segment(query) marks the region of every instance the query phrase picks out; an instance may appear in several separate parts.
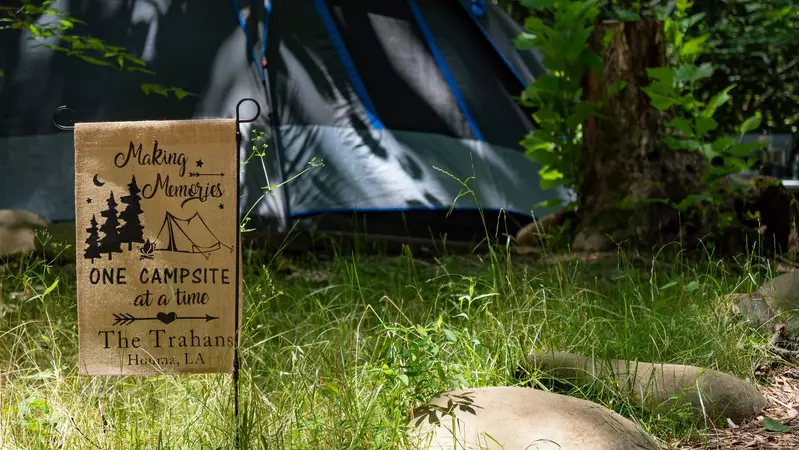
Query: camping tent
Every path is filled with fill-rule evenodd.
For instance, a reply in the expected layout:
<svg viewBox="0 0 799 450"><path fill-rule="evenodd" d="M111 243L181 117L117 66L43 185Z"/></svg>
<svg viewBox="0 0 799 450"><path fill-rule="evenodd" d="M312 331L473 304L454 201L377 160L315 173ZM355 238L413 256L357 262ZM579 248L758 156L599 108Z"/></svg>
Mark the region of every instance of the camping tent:
<svg viewBox="0 0 799 450"><path fill-rule="evenodd" d="M503 212L510 233L531 219L534 206L543 200L567 196L566 191L542 191L538 184L537 166L525 157L519 142L533 126L529 115L514 98L544 70L534 52L516 50L510 40L522 30L500 9L483 0L269 0L265 3L238 1L229 2L57 0L52 6L75 15L89 24L80 31L124 47L148 63L158 77L124 75L36 45L24 32L6 33L0 44L0 131L0 209L25 209L55 222L74 220L72 135L54 128L51 114L58 105L68 105L79 121L105 121L234 117L236 103L243 97L255 98L262 108L260 119L246 126L240 152L243 161L252 153L252 129L267 133L267 156L250 160L242 176L242 214L248 212L258 230L282 232L290 229L347 230L355 223L367 223L368 232L399 236L469 238L483 231L473 195L462 195L466 179L489 223ZM178 86L197 95L179 100L142 92L143 81ZM261 187L290 182L269 193ZM311 161L324 161L324 167L309 167Z"/></svg>

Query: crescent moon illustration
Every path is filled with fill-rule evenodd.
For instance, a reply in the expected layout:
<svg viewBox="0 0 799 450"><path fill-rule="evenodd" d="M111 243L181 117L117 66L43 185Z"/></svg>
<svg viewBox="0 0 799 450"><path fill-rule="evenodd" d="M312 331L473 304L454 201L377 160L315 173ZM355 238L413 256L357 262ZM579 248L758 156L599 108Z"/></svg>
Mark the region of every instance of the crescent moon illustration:
<svg viewBox="0 0 799 450"><path fill-rule="evenodd" d="M95 174L93 178L93 182L95 186L101 187L106 183L104 182L100 182L98 178L99 174Z"/></svg>

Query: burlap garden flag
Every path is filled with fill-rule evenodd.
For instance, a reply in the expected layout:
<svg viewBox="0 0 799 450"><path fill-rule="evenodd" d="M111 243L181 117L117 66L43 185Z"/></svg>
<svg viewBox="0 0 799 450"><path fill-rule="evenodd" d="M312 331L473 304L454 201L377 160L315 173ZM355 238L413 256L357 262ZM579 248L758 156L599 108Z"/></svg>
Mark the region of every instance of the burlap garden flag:
<svg viewBox="0 0 799 450"><path fill-rule="evenodd" d="M165 373L230 372L232 368L235 313L240 314L240 302L236 302L237 235L238 231L236 159L238 155L235 119L210 120L80 123L75 126L75 179L80 373L92 375L155 375Z"/></svg>

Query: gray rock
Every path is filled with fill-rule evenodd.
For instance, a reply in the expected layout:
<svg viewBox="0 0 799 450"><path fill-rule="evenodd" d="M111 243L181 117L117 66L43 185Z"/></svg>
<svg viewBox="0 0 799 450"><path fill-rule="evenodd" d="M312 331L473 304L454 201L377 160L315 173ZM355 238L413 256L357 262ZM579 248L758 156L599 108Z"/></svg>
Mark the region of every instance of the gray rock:
<svg viewBox="0 0 799 450"><path fill-rule="evenodd" d="M757 292L768 302L773 311L793 313L799 311L799 272L794 271L782 274L764 283Z"/></svg>
<svg viewBox="0 0 799 450"><path fill-rule="evenodd" d="M799 272L788 272L780 275L766 282L756 291L749 294L731 294L727 297L731 300L735 312L745 317L751 326L767 331L773 329L778 325L786 325L789 331L799 331L799 319L797 319L799 310Z"/></svg>
<svg viewBox="0 0 799 450"><path fill-rule="evenodd" d="M542 352L529 354L528 361L529 367L552 375L559 380L567 381L575 385L586 385L596 381L609 382L615 390L632 401L656 411L667 412L676 408L688 407L698 422L706 420L722 427L728 418L738 424L755 418L767 404L765 397L754 385L729 374L709 369L689 365L654 363L622 360L604 360L566 352Z"/></svg>
<svg viewBox="0 0 799 450"><path fill-rule="evenodd" d="M35 251L37 247L36 231L47 228L48 224L43 218L32 212L20 210L0 210L0 255L14 254L23 253L29 251Z"/></svg>
<svg viewBox="0 0 799 450"><path fill-rule="evenodd" d="M414 445L410 448L427 449L449 449L470 450L474 449L533 450L654 450L659 448L653 439L631 421L605 407L589 401L530 388L516 387L484 387L472 389L450 391L440 395L421 407L415 409L409 423Z"/></svg>

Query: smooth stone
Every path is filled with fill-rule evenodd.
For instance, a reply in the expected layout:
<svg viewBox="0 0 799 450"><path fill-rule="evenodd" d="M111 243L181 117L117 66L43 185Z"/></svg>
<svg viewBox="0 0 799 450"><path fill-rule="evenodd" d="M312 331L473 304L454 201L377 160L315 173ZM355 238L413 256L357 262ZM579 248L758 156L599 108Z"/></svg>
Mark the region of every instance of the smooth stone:
<svg viewBox="0 0 799 450"><path fill-rule="evenodd" d="M799 311L799 272L787 272L765 282L757 292L767 301L772 310L783 312L795 312Z"/></svg>
<svg viewBox="0 0 799 450"><path fill-rule="evenodd" d="M445 392L422 406L415 409L409 423L414 444L412 448L425 449L447 449L470 450L475 449L502 450L637 450L658 449L656 442L630 420L607 408L589 401L524 387L484 387Z"/></svg>
<svg viewBox="0 0 799 450"><path fill-rule="evenodd" d="M576 385L586 385L598 380L611 381L620 394L655 411L666 412L675 407L690 406L695 418L701 422L706 418L715 425L724 426L727 418L738 424L753 419L767 406L767 401L755 385L723 372L687 365L643 362L622 360L604 360L566 352L541 352L528 355L529 366L550 374L560 380L568 381Z"/></svg>
<svg viewBox="0 0 799 450"><path fill-rule="evenodd" d="M736 313L744 316L749 324L755 328L763 330L770 330L781 324L786 325L789 331L799 330L799 314L795 314L799 311L799 272L787 272L763 283L760 288L750 294L742 293L731 294L728 296Z"/></svg>
<svg viewBox="0 0 799 450"><path fill-rule="evenodd" d="M750 326L761 331L767 331L774 328L778 325L785 324L785 320L779 314L774 311L764 297L758 292L754 292L750 294L740 293L730 294L728 297L732 304L733 311L737 314L743 316L746 322Z"/></svg>
<svg viewBox="0 0 799 450"><path fill-rule="evenodd" d="M21 210L0 210L0 255L16 254L23 253L30 251L36 251L39 243L35 231L44 229L49 225L42 217L32 212Z"/></svg>

